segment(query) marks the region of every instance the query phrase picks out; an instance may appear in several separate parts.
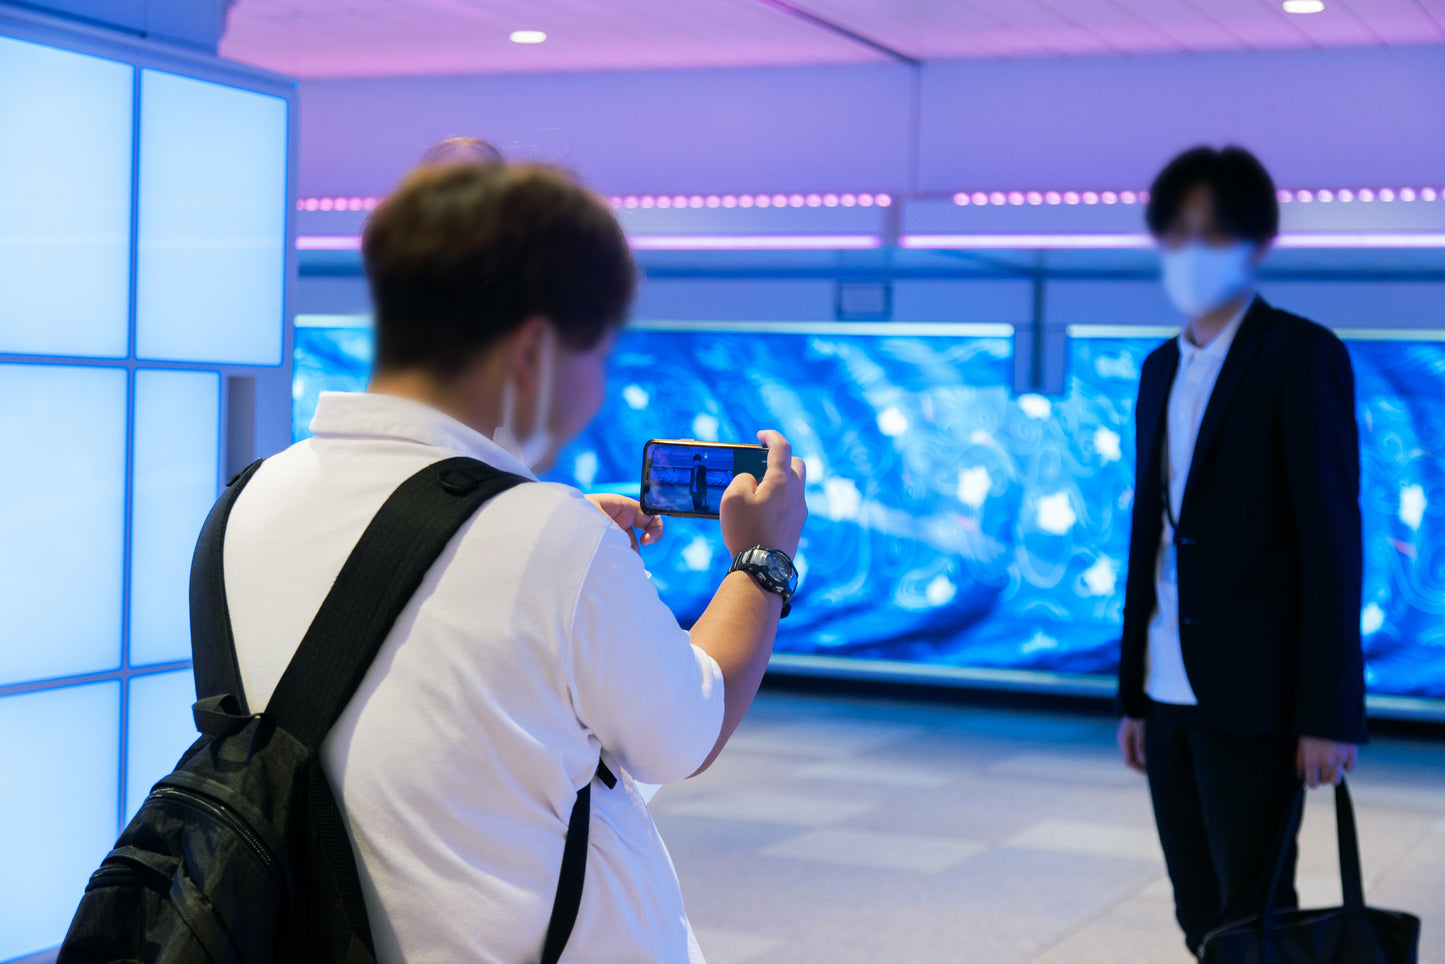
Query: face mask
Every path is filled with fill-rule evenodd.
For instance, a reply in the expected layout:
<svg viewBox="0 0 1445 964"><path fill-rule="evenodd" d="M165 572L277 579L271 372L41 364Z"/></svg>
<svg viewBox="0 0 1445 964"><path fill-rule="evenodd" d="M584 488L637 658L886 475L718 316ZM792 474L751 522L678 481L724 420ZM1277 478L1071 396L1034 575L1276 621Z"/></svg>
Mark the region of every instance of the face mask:
<svg viewBox="0 0 1445 964"><path fill-rule="evenodd" d="M553 363L553 336L549 327L544 333L540 353L540 366L539 391L532 429L525 438L518 438L513 426L516 386L510 374L504 386L502 402L503 409L501 422L493 436L493 441L520 461L529 469L533 469L546 458L553 446L548 426L552 401Z"/></svg>
<svg viewBox="0 0 1445 964"><path fill-rule="evenodd" d="M1170 299L1179 310L1191 319L1199 317L1225 304L1246 290L1253 280L1254 244L1241 241L1227 247L1217 248L1198 242L1189 242L1177 249L1162 251L1160 255L1163 285Z"/></svg>

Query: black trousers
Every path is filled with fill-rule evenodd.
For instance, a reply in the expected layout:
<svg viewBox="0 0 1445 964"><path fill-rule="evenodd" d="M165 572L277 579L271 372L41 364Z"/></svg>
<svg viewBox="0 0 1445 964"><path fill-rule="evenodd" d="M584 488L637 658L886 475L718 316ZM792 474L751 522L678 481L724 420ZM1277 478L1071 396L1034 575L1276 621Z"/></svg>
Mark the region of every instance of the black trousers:
<svg viewBox="0 0 1445 964"><path fill-rule="evenodd" d="M1176 915L1191 953L1196 952L1205 935L1215 927L1260 912L1276 846L1283 833L1298 784L1295 762L1297 740L1292 737L1231 734L1203 723L1196 707L1155 703L1145 724L1145 751L1148 780L1158 831L1175 897ZM1275 906L1290 909L1298 904L1293 882L1298 845L1291 839Z"/></svg>

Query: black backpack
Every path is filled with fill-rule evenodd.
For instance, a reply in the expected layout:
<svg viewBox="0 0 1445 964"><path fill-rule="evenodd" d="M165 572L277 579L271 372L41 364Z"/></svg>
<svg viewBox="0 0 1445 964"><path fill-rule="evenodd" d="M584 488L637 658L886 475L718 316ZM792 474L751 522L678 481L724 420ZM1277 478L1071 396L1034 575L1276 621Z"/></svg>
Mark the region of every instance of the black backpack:
<svg viewBox="0 0 1445 964"><path fill-rule="evenodd" d="M398 616L454 533L486 500L524 480L460 456L430 465L401 484L371 521L332 586L263 713L251 716L242 690L224 588L222 548L227 519L237 497L261 463L255 463L231 481L206 520L197 547L191 573L191 629L198 697L193 713L201 735L168 776L158 783L89 882L56 962L157 962L161 964L372 963L375 955L352 849L317 749L345 708ZM585 872L591 785L579 790L567 832L560 879L541 961L556 964L575 924ZM612 786L611 774L599 765L598 776Z"/></svg>

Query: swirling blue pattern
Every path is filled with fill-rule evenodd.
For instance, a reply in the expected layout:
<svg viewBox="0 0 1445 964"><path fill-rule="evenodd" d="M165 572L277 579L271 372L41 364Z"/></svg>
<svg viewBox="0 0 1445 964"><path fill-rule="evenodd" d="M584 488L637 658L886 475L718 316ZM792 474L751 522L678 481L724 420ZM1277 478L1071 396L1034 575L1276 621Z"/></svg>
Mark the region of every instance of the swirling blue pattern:
<svg viewBox="0 0 1445 964"><path fill-rule="evenodd" d="M799 604L779 635L778 651L894 660L932 665L1110 675L1116 668L1135 458L1132 422L1140 365L1157 340L1119 338L1070 340L1066 394L1012 396L1012 343L1005 337L854 335L833 326L812 333L637 330L624 335L613 358L607 404L595 422L567 448L552 477L585 488L636 492L643 440L659 436L749 442L759 427L778 427L808 464L810 519L799 556ZM1353 342L1362 443L1367 574L1363 615L1370 692L1445 699L1445 469L1445 345L1427 342ZM701 614L728 559L715 520L669 519L667 541L645 554L655 584L685 626ZM295 437L303 437L319 390L363 388L370 352L367 333L346 329L298 329Z"/></svg>

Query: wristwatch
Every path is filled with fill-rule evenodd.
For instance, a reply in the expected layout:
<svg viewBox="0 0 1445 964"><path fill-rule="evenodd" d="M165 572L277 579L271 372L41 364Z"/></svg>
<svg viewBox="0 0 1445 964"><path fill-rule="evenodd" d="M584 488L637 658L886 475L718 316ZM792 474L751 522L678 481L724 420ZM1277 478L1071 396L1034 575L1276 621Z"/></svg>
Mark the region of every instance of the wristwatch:
<svg viewBox="0 0 1445 964"><path fill-rule="evenodd" d="M728 572L740 571L747 573L762 589L779 595L783 601L781 616L786 617L790 611L790 601L797 587L798 575L790 557L782 551L761 546L754 546L737 554Z"/></svg>

